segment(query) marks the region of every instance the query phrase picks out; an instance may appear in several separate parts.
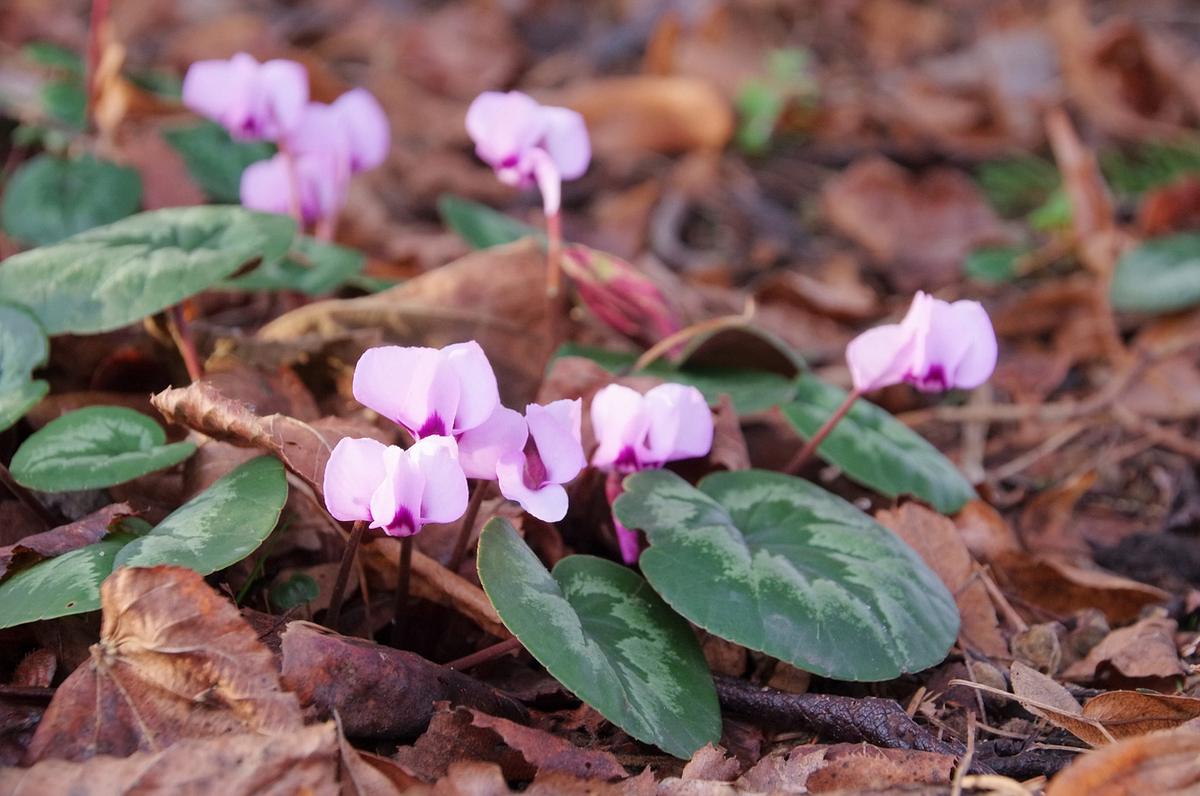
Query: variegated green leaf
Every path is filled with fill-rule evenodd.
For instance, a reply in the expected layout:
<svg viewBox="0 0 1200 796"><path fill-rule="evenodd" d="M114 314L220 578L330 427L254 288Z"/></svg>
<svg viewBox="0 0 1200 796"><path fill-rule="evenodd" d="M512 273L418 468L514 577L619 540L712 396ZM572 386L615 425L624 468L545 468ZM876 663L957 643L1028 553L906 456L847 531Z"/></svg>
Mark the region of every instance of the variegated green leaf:
<svg viewBox="0 0 1200 796"><path fill-rule="evenodd" d="M480 537L478 561L480 580L505 625L564 686L631 735L684 759L703 746L720 738L721 724L714 686L701 651L689 627L661 601L637 574L615 563L590 556L567 556L549 573L507 521L494 518Z"/></svg>
<svg viewBox="0 0 1200 796"><path fill-rule="evenodd" d="M818 448L817 454L826 461L837 466L851 479L887 497L912 495L928 503L942 513L951 514L976 497L974 489L952 462L927 441L884 410L864 399L859 399ZM844 401L847 393L806 373L797 379L795 401L782 407L783 413L803 437L811 437Z"/></svg>
<svg viewBox="0 0 1200 796"><path fill-rule="evenodd" d="M125 533L116 533L100 541L54 558L45 560L16 573L0 584L0 629L35 621L50 619L98 610L100 606L100 584L112 572L115 555L135 537Z"/></svg>
<svg viewBox="0 0 1200 796"><path fill-rule="evenodd" d="M34 315L22 305L0 301L0 432L10 427L47 393L49 388L45 381L31 379L32 371L46 362L49 351L49 344L45 333Z"/></svg>
<svg viewBox="0 0 1200 796"><path fill-rule="evenodd" d="M615 508L621 523L646 532L650 546L639 559L644 576L669 605L693 623L742 646L761 651L818 675L844 680L883 681L940 663L956 637L959 619L953 596L911 548L849 503L804 480L779 473L755 470L711 474L695 488L672 472L660 470L630 475Z"/></svg>

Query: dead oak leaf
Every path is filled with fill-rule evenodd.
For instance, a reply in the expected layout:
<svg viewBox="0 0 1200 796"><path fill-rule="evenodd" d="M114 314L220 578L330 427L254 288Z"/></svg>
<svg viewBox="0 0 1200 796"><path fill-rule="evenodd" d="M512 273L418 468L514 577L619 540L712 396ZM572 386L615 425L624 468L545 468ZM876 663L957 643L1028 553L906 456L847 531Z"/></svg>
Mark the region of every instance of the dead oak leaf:
<svg viewBox="0 0 1200 796"><path fill-rule="evenodd" d="M77 521L26 537L14 544L0 548L0 580L6 575L15 561L26 564L61 555L97 542L104 538L112 527L126 517L134 516L137 512L127 503L116 503L92 513Z"/></svg>
<svg viewBox="0 0 1200 796"><path fill-rule="evenodd" d="M303 723L297 697L282 690L273 657L231 603L211 589L197 573L183 567L120 568L101 585L102 623L100 641L91 648L91 658L76 669L58 689L29 747L29 762L58 757L78 761L105 754L123 756L139 751L157 752L182 739L251 732L270 734L297 731Z"/></svg>
<svg viewBox="0 0 1200 796"><path fill-rule="evenodd" d="M1090 796L1138 796L1145 794L1185 793L1194 791L1200 783L1200 723L1191 721L1172 731L1152 733L1125 740L1080 757L1051 780L1046 790L1046 796L1074 796L1081 793Z"/></svg>
<svg viewBox="0 0 1200 796"><path fill-rule="evenodd" d="M1122 677L1133 679L1152 679L1176 677L1186 674L1173 639L1178 623L1164 617L1147 617L1133 625L1112 631L1081 660L1076 662L1063 673L1065 677L1080 680L1093 680L1101 677L1109 670Z"/></svg>
<svg viewBox="0 0 1200 796"><path fill-rule="evenodd" d="M1007 553L993 560L1001 584L1007 591L1014 592L1025 602L1064 617L1086 608L1100 609L1112 625L1135 621L1145 606L1167 602L1170 595L1163 590L1098 569L1084 569L1052 558L1031 556L1021 553Z"/></svg>

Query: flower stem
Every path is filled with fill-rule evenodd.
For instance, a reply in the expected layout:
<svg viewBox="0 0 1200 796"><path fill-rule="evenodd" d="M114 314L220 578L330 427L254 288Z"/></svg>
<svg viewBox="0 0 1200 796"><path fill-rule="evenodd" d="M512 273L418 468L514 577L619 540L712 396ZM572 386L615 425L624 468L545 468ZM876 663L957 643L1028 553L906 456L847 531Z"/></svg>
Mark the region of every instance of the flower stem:
<svg viewBox="0 0 1200 796"><path fill-rule="evenodd" d="M848 412L856 401L863 394L857 389L851 391L843 402L784 468L785 473L796 474L808 460L838 423Z"/></svg>
<svg viewBox="0 0 1200 796"><path fill-rule="evenodd" d="M304 232L304 226L298 168L294 157L281 140L278 146L278 152L283 158L288 177L289 193L289 214L295 221L300 232Z"/></svg>
<svg viewBox="0 0 1200 796"><path fill-rule="evenodd" d="M174 340L183 360L190 379L194 382L204 378L204 369L196 349L187 315L190 301L186 300L179 304L172 306L169 312L170 328Z"/></svg>
<svg viewBox="0 0 1200 796"><path fill-rule="evenodd" d="M447 668L462 671L498 658L513 651L521 649L523 645L518 638L514 637L497 643L443 665Z"/></svg>
<svg viewBox="0 0 1200 796"><path fill-rule="evenodd" d="M108 23L110 0L93 0L91 7L89 26L89 37L87 50L86 97L85 117L91 119L95 110L97 88L97 74L105 41L105 28Z"/></svg>
<svg viewBox="0 0 1200 796"><path fill-rule="evenodd" d="M55 528L59 523L54 515L28 490L16 481L5 464L0 463L0 483L21 503L41 520L47 529Z"/></svg>
<svg viewBox="0 0 1200 796"><path fill-rule="evenodd" d="M412 535L400 538L401 543L398 567L398 578L391 639L393 647L402 648L405 639L407 620L407 606L410 588L411 566L413 543Z"/></svg>
<svg viewBox="0 0 1200 796"><path fill-rule="evenodd" d="M561 266L562 244L561 215L558 211L546 216L547 240L547 297L552 299L557 297L561 289Z"/></svg>
<svg viewBox="0 0 1200 796"><path fill-rule="evenodd" d="M476 479L473 486L469 502L462 519L458 536L452 553L447 566L450 571L457 573L466 555L470 538L487 489L488 481L481 479Z"/></svg>
<svg viewBox="0 0 1200 796"><path fill-rule="evenodd" d="M345 548L334 585L326 617L326 624L332 631L339 632L340 615L345 591L354 560L366 528L366 521L358 520L354 524Z"/></svg>

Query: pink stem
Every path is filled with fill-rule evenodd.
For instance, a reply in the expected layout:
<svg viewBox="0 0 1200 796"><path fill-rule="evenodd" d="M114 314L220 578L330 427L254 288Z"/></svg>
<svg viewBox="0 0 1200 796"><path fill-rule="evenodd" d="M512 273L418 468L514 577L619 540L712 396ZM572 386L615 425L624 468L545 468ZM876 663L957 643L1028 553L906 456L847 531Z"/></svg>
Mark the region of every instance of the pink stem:
<svg viewBox="0 0 1200 796"><path fill-rule="evenodd" d="M97 89L96 82L98 67L102 56L103 38L103 31L108 19L110 4L110 0L93 0L89 23L89 36L87 56L86 101L85 117L90 119L94 110Z"/></svg>
<svg viewBox="0 0 1200 796"><path fill-rule="evenodd" d="M839 422L848 412L856 401L863 394L856 389L851 391L843 402L785 467L784 472L793 474L797 473L800 469L816 451L820 445Z"/></svg>

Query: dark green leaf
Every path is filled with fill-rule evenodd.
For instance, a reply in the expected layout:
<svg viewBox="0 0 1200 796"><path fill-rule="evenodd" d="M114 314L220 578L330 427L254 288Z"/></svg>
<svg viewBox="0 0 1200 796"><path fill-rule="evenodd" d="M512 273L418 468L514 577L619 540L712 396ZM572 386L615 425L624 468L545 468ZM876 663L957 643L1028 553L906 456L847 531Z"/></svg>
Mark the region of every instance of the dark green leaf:
<svg viewBox="0 0 1200 796"><path fill-rule="evenodd" d="M1062 181L1054 163L1036 156L1020 156L984 163L978 169L978 181L989 202L1002 216L1013 217L1026 214L1043 204Z"/></svg>
<svg viewBox="0 0 1200 796"><path fill-rule="evenodd" d="M84 74L84 67L82 58L73 50L50 42L36 41L25 44L22 48L22 54L31 61L40 66L61 71L82 79Z"/></svg>
<svg viewBox="0 0 1200 796"><path fill-rule="evenodd" d="M1122 311L1160 313L1185 309L1200 303L1200 233L1191 232L1146 241L1126 252L1118 261L1111 287L1111 298L1114 308Z"/></svg>
<svg viewBox="0 0 1200 796"><path fill-rule="evenodd" d="M550 574L508 522L498 518L488 523L480 538L478 560L480 580L504 623L539 662L568 689L635 738L655 745L684 760L699 748L720 738L721 724L715 691L705 660L689 627L650 590L644 580L626 567L596 557L575 555L562 559Z"/></svg>
<svg viewBox="0 0 1200 796"><path fill-rule="evenodd" d="M111 574L117 553L135 537L129 534L116 533L99 542L41 562L17 572L0 584L0 628L98 610L100 606L100 584Z"/></svg>
<svg viewBox="0 0 1200 796"><path fill-rule="evenodd" d="M23 242L39 245L55 243L76 233L116 221L136 212L141 202L141 181L136 171L84 155L74 161L43 154L32 159L20 167L5 187L1 211L5 232Z"/></svg>
<svg viewBox="0 0 1200 796"><path fill-rule="evenodd" d="M222 126L212 122L204 122L192 127L172 129L163 133L164 138L182 157L193 180L213 201L224 203L238 203L240 199L240 178L244 169L252 163L273 156L275 148L267 142L236 142Z"/></svg>
<svg viewBox="0 0 1200 796"><path fill-rule="evenodd" d="M1018 276L1017 264L1020 258L1027 253L1028 249L1018 247L979 248L969 255L964 265L964 270L969 278L985 283L1002 283L1011 281Z"/></svg>
<svg viewBox="0 0 1200 796"><path fill-rule="evenodd" d="M0 301L0 431L9 428L48 392L47 382L31 379L32 371L46 362L49 350L48 340L36 318L23 306Z"/></svg>
<svg viewBox="0 0 1200 796"><path fill-rule="evenodd" d="M661 359L639 372L666 380L696 386L714 406L722 393L728 393L738 414L751 414L763 411L792 400L795 394L794 381L772 372L716 367L690 367L676 368ZM578 356L591 359L611 373L623 373L634 364L638 355L569 343L556 350L555 357Z"/></svg>
<svg viewBox="0 0 1200 796"><path fill-rule="evenodd" d="M171 514L148 534L133 541L121 550L116 559L116 566L149 566L167 564L190 567L204 576L240 561L259 547L276 525L287 496L287 485L282 465L274 457L262 456L243 464Z"/></svg>
<svg viewBox="0 0 1200 796"><path fill-rule="evenodd" d="M939 664L956 638L959 620L953 596L911 548L849 503L804 480L774 472L753 470L710 474L697 489L669 470L636 473L625 480L625 493L616 501L615 510L624 525L645 531L650 543L639 562L648 581L670 606L692 622L730 641L765 653L822 676L845 680L882 681Z"/></svg>
<svg viewBox="0 0 1200 796"><path fill-rule="evenodd" d="M818 455L826 461L837 466L851 479L887 497L912 495L928 503L942 513L955 513L976 496L974 490L956 467L930 443L881 408L863 399L859 399L818 448ZM805 373L797 380L795 401L782 407L785 416L803 437L810 438L844 401L847 393Z"/></svg>
<svg viewBox="0 0 1200 796"><path fill-rule="evenodd" d="M279 258L287 251L295 232L295 223L285 216L253 212L234 206L204 206L166 209L142 213L107 226L79 234L58 244L11 256L0 270L0 298L21 302L32 310L50 334L100 332L122 327L175 304L221 281L249 262Z"/></svg>
<svg viewBox="0 0 1200 796"><path fill-rule="evenodd" d="M292 251L283 259L265 263L249 273L235 279L228 283L230 287L245 290L295 290L313 296L326 294L336 289L358 274L364 266L365 259L361 253L355 250L306 236L299 236L294 243Z"/></svg>
<svg viewBox="0 0 1200 796"><path fill-rule="evenodd" d="M445 224L474 248L482 249L505 244L531 236L541 237L542 233L534 228L482 204L451 195L442 195L438 200L438 210Z"/></svg>
<svg viewBox="0 0 1200 796"><path fill-rule="evenodd" d="M289 579L275 585L270 589L269 596L271 605L280 610L286 611L298 606L316 599L319 595L320 591L318 583L311 577L302 573L294 573Z"/></svg>
<svg viewBox="0 0 1200 796"><path fill-rule="evenodd" d="M82 82L77 79L68 78L49 82L42 88L41 97L44 111L50 117L76 130L82 130L86 125L86 90ZM140 193L140 181L137 189Z"/></svg>
<svg viewBox="0 0 1200 796"><path fill-rule="evenodd" d="M74 491L109 487L174 465L190 456L197 448L193 442L166 443L165 432L154 420L132 409L112 406L93 406L71 412L55 419L26 439L12 459L11 470L14 479L28 488L48 492Z"/></svg>

